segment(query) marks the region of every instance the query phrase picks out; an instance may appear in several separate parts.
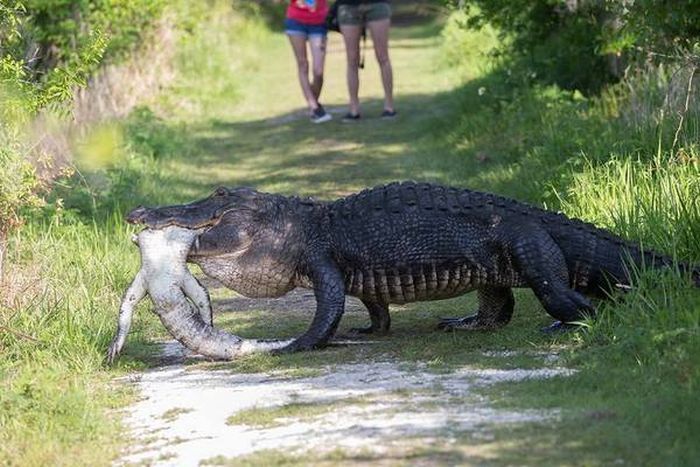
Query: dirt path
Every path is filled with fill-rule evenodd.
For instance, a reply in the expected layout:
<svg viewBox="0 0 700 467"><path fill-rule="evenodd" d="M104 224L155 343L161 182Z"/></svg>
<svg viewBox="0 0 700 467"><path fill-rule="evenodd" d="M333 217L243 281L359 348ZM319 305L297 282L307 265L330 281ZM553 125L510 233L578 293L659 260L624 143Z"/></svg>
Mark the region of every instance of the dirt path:
<svg viewBox="0 0 700 467"><path fill-rule="evenodd" d="M407 453L432 449L444 451L460 446L464 461L489 460L489 441L494 440L493 429L505 426L544 421L557 417L555 410L508 410L494 408L489 398L480 395L475 390L498 383L547 378L571 374L569 370L559 367L501 370L464 367L445 373L430 372L425 364L407 365L392 361L376 361L371 363L327 366L321 369L318 376L296 377L280 372L242 374L224 370L189 370L179 362L132 377L144 399L129 409L128 422L136 436L145 442L124 457L124 462L154 465L193 466L241 461L240 457L276 451L309 459L320 458L340 451L348 459L358 455L380 459L407 457ZM183 349L175 341L163 344L163 352L184 359ZM468 447L456 441L466 437L479 441Z"/></svg>

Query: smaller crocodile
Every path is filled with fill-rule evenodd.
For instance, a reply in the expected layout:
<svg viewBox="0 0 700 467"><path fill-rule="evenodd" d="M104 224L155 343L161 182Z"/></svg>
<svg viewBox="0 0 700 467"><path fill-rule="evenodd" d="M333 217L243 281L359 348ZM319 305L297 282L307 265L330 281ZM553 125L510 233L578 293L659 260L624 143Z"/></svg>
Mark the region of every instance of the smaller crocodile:
<svg viewBox="0 0 700 467"><path fill-rule="evenodd" d="M631 285L630 267L672 268L675 264L670 257L653 252L588 223L493 194L424 183L402 182L373 188L329 202L259 192L250 188L219 188L209 197L187 204L154 208L138 207L128 215L127 221L157 229L173 226L202 230L185 257L224 285L248 297L278 297L297 287L314 289L317 309L309 329L282 351L305 350L324 345L334 333L343 314L346 295L358 297L369 310L371 324L367 332L384 333L390 328L389 304L446 299L476 290L479 304L476 314L445 320L440 325L447 329L488 330L506 325L512 317L515 301L511 288L530 287L547 313L564 324L579 321L594 310L587 296L604 297L616 288ZM694 266L679 263L678 267L700 285L700 270ZM217 346L225 359L226 345Z"/></svg>
<svg viewBox="0 0 700 467"><path fill-rule="evenodd" d="M180 342L189 349L208 357L228 359L254 352L270 350L283 347L292 341L261 341L244 339L214 328L210 299L207 291L190 272L186 264L186 257L195 239L202 231L172 226L157 230L145 229L133 239L140 249L141 255L141 267L124 295L119 312L117 332L107 352L107 362L111 364L121 352L130 328L135 307L148 293L155 306L155 311L168 331Z"/></svg>

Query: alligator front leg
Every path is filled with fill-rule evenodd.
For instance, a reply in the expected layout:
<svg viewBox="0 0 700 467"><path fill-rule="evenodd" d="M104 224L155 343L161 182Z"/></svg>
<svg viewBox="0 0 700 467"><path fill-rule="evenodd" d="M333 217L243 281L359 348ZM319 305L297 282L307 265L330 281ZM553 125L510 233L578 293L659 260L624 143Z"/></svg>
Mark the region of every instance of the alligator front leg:
<svg viewBox="0 0 700 467"><path fill-rule="evenodd" d="M308 330L290 344L274 353L284 353L311 349L324 346L332 336L338 325L344 311L345 297L345 288L343 276L336 264L331 259L324 258L313 261L309 264L310 274L316 300L316 311L312 322Z"/></svg>
<svg viewBox="0 0 700 467"><path fill-rule="evenodd" d="M349 332L361 334L369 334L386 335L389 330L391 320L387 304L366 300L362 300L362 302L368 310L371 322L370 327L360 328L351 328Z"/></svg>
<svg viewBox="0 0 700 467"><path fill-rule="evenodd" d="M130 329L134 311L137 304L144 298L147 293L147 284L142 271L139 271L124 295L119 311L117 332L111 344L108 349L106 360L108 364L112 364L121 351L123 347Z"/></svg>
<svg viewBox="0 0 700 467"><path fill-rule="evenodd" d="M461 318L448 318L442 319L438 325L438 329L443 329L447 331L456 329L479 330L487 330L496 329L505 325L509 322L513 314L514 304L514 297L511 289L507 287L486 286L478 289L478 294L479 308L477 314Z"/></svg>

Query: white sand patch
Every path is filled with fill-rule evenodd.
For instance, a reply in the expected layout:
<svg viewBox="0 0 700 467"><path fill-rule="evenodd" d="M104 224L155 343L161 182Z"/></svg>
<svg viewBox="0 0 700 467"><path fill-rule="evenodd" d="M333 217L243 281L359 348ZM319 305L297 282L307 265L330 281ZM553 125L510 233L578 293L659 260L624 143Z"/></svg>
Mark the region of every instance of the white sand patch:
<svg viewBox="0 0 700 467"><path fill-rule="evenodd" d="M474 387L502 382L570 375L572 370L561 368L520 369L508 370L462 368L447 374L430 373L423 364L408 368L391 362L337 365L326 368L321 376L296 378L278 374L240 374L219 370L188 370L180 364L146 372L132 379L144 398L129 409L127 424L142 444L126 454L121 463L146 462L150 465L197 466L203 460L218 456L235 457L267 449L281 449L287 452L303 452L309 449L316 453L339 448L368 450L380 454L394 443L411 438L426 441L437 438L448 439L459 433L469 432L488 439L488 428L498 425L539 421L558 416L556 411L510 411L492 408L487 399L474 393ZM227 417L247 409L280 407L288 403L335 404L319 415L278 420L272 427L256 427L226 424ZM165 354L183 355L178 343L166 346Z"/></svg>

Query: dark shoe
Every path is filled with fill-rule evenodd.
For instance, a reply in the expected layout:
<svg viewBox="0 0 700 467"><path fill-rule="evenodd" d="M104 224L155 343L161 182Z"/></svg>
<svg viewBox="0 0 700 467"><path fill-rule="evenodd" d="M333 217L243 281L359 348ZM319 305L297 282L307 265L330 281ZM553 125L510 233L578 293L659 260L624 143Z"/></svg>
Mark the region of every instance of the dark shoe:
<svg viewBox="0 0 700 467"><path fill-rule="evenodd" d="M381 115L381 118L384 119L392 119L396 117L397 116L397 112L394 110L384 110Z"/></svg>
<svg viewBox="0 0 700 467"><path fill-rule="evenodd" d="M356 122L360 120L360 114L356 114L348 113L342 118L342 123L349 123Z"/></svg>
<svg viewBox="0 0 700 467"><path fill-rule="evenodd" d="M326 112L324 108L320 104L313 112L311 119L312 122L317 124L326 122L331 120L332 116Z"/></svg>

